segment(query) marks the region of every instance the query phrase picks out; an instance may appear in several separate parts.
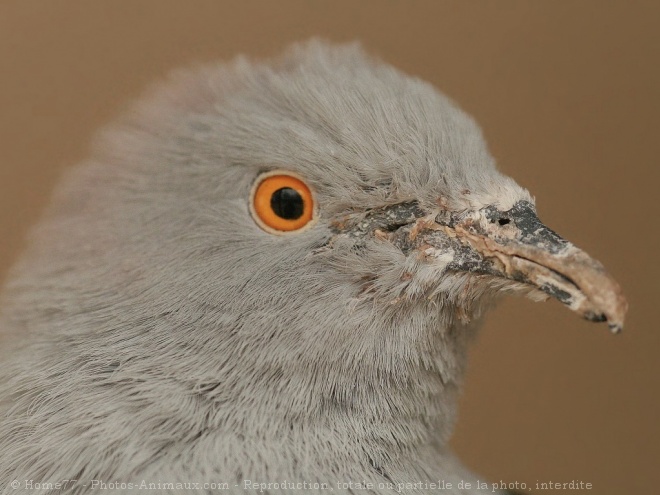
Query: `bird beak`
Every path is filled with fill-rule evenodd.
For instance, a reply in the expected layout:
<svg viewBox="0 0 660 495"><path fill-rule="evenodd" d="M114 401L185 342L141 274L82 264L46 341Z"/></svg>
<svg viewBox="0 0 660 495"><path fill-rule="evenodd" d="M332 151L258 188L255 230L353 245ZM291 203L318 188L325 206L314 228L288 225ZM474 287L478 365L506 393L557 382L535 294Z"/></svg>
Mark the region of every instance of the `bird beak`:
<svg viewBox="0 0 660 495"><path fill-rule="evenodd" d="M532 204L526 201L519 201L510 210L500 211L493 205L471 213L451 213L446 211L419 217L419 211L407 214L416 216L415 221L395 230L390 229L389 239L409 254L413 249L422 255L432 257L441 253L453 253L453 259L447 266L447 270L469 272L503 278L531 285L558 300L587 319L593 321L607 321L613 332L618 332L622 329L627 303L619 285L605 270L601 264L544 225L538 218ZM400 212L402 219L406 214Z"/></svg>

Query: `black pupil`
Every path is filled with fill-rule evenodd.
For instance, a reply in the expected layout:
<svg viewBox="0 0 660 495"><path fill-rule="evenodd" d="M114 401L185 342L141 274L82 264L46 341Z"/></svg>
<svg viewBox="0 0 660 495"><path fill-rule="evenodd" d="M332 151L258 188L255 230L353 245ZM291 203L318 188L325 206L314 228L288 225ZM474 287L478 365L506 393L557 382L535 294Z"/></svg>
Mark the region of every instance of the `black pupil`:
<svg viewBox="0 0 660 495"><path fill-rule="evenodd" d="M276 215L284 219L291 220L295 220L302 216L304 209L304 204L302 196L295 190L291 188L285 187L280 189L279 189L272 194L270 203L273 211Z"/></svg>

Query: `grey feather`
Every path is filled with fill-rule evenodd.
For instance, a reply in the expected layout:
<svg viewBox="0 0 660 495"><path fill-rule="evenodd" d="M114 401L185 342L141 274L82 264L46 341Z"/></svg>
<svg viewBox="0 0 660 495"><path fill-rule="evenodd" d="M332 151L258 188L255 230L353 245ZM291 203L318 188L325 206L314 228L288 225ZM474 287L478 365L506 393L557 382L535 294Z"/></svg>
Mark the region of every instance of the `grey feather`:
<svg viewBox="0 0 660 495"><path fill-rule="evenodd" d="M451 258L438 255L429 261L383 240L336 234L331 223L340 216L363 217L368 211L412 201L427 210L473 211L493 204L506 210L519 201L533 201L528 192L498 172L475 122L436 89L368 56L356 45L331 46L314 41L292 47L282 56L266 63L243 59L179 71L132 106L120 120L99 133L89 159L68 172L55 193L51 208L32 234L27 252L13 269L3 296L1 326L6 338L0 368L0 480L51 481L69 479L126 482L229 482L234 492L245 493L242 480L330 482L370 480L375 483L475 480L447 448L468 348L483 310L503 291L531 290L516 281L480 281L479 274L446 271ZM285 169L304 177L315 193L320 211L316 225L296 235L274 236L260 229L251 218L247 199L256 176L269 169ZM21 493L3 484L2 493ZM471 493L457 488L443 493ZM84 493L79 483L70 492ZM163 488L161 493L187 491Z"/></svg>

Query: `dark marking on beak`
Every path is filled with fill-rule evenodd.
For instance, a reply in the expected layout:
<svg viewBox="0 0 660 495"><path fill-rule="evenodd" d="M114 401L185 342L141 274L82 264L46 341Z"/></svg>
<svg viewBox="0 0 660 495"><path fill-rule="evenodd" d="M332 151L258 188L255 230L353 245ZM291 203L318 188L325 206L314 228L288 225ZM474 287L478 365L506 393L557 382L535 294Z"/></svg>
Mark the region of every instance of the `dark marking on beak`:
<svg viewBox="0 0 660 495"><path fill-rule="evenodd" d="M451 253L454 257L445 270L469 272L503 278L530 285L558 300L590 321L606 321L615 333L622 329L627 303L620 287L600 263L544 225L539 219L532 204L522 200L506 211L490 206L472 212L451 212L447 210L424 212L415 201L373 210L346 229L347 222L335 231L363 239L377 231L380 238L384 236L407 255L414 251Z"/></svg>

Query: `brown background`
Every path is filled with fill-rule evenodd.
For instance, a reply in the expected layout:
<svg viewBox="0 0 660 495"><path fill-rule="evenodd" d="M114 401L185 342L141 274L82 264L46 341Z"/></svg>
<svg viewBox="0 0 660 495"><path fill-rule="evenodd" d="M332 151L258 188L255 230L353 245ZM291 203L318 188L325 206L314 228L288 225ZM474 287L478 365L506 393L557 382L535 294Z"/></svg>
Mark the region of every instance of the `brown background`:
<svg viewBox="0 0 660 495"><path fill-rule="evenodd" d="M660 429L658 300L658 178L660 94L660 10L647 3L624 1L537 2L325 1L58 1L0 1L0 280L18 254L28 227L36 221L61 170L85 156L90 135L148 83L175 67L197 61L225 59L242 52L258 56L276 53L288 42L318 35L335 40L362 40L366 47L403 70L429 80L454 98L481 123L501 168L535 193L542 219L603 262L624 286L632 306L624 335L610 336L606 328L585 322L556 303L538 304L519 299L506 300L488 319L473 355L453 446L470 466L490 479L521 482L582 480L593 483L595 494L660 493Z"/></svg>

